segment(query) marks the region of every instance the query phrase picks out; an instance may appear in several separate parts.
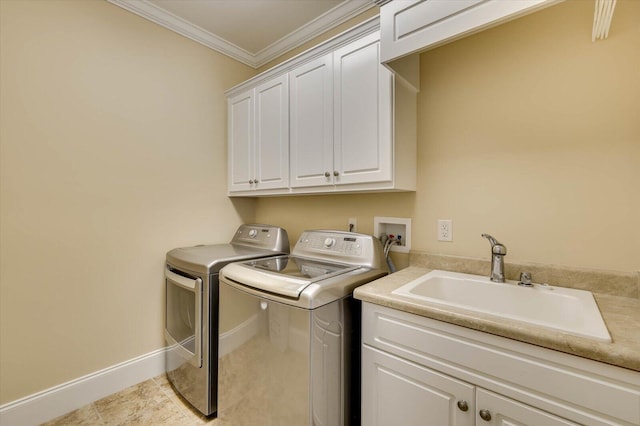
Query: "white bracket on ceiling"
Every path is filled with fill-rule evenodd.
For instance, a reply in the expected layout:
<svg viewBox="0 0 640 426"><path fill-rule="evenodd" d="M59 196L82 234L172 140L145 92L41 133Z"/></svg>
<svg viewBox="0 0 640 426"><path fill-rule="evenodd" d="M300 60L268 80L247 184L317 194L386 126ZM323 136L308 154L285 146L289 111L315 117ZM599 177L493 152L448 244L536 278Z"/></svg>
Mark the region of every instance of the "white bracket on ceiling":
<svg viewBox="0 0 640 426"><path fill-rule="evenodd" d="M604 39L608 37L610 27L613 14L616 4L616 0L595 0L595 6L594 19L592 33L592 40L594 43L596 39Z"/></svg>

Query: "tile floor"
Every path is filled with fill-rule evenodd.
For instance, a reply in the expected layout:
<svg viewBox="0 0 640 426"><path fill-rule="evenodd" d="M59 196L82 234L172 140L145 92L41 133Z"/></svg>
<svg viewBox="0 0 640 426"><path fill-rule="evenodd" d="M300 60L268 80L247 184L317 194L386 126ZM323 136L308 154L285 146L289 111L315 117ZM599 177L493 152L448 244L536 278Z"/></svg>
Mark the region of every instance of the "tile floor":
<svg viewBox="0 0 640 426"><path fill-rule="evenodd" d="M167 379L166 375L161 375L116 393L62 416L45 423L41 426L78 426L83 425L92 426L101 425L105 426L126 425L166 425L185 426L208 425L215 426L219 425L217 420L204 417L173 390Z"/></svg>

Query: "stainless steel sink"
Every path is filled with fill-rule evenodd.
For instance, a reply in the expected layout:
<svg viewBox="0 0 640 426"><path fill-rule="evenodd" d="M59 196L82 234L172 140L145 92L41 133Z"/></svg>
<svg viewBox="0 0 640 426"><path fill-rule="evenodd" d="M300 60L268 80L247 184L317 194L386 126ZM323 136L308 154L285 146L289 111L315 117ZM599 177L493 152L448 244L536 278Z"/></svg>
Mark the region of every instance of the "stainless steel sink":
<svg viewBox="0 0 640 426"><path fill-rule="evenodd" d="M395 295L409 298L416 303L467 310L518 321L604 342L611 342L611 338L591 292L580 290L537 284L530 287L522 287L511 281L504 283L491 282L488 277L444 271L434 270L392 292Z"/></svg>

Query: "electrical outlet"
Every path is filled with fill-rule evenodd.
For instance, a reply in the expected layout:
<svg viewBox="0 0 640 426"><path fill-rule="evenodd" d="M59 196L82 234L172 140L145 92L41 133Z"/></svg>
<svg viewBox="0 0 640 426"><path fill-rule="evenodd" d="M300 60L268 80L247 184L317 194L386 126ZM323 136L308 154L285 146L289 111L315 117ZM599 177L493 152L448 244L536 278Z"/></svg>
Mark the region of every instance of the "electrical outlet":
<svg viewBox="0 0 640 426"><path fill-rule="evenodd" d="M449 219L445 220L438 220L438 241L452 241L452 220Z"/></svg>
<svg viewBox="0 0 640 426"><path fill-rule="evenodd" d="M357 232L357 218L349 218L348 221L348 231L351 232Z"/></svg>

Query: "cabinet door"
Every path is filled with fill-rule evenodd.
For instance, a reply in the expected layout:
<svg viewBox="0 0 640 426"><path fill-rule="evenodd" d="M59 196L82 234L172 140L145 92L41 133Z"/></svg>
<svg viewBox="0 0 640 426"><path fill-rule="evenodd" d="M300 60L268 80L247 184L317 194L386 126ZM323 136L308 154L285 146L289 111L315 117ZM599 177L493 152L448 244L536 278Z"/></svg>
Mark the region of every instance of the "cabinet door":
<svg viewBox="0 0 640 426"><path fill-rule="evenodd" d="M514 426L529 425L534 426L538 425L551 426L579 426L577 424L524 404L494 393L478 388L476 391L476 426Z"/></svg>
<svg viewBox="0 0 640 426"><path fill-rule="evenodd" d="M362 354L362 424L369 426L386 426L391 425L414 426L473 426L475 407L474 386L427 368L363 345ZM458 408L458 402L462 408Z"/></svg>
<svg viewBox="0 0 640 426"><path fill-rule="evenodd" d="M394 0L383 5L380 10L382 43L382 62L388 62L406 55L433 47L531 12L554 3L554 0L522 0L514 1L492 0Z"/></svg>
<svg viewBox="0 0 640 426"><path fill-rule="evenodd" d="M333 86L332 69L333 57L331 53L289 72L291 117L290 130L290 147L291 187L298 187L319 186L332 184L333 172Z"/></svg>
<svg viewBox="0 0 640 426"><path fill-rule="evenodd" d="M253 123L254 106L253 89L228 99L228 189L230 192L237 191L246 191L251 189L250 180L254 180L253 173L254 164L253 143Z"/></svg>
<svg viewBox="0 0 640 426"><path fill-rule="evenodd" d="M270 189L287 188L289 183L289 107L288 76L284 75L259 86L255 89L255 162L254 189Z"/></svg>
<svg viewBox="0 0 640 426"><path fill-rule="evenodd" d="M334 56L334 169L338 174L334 181L336 185L345 184L390 181L392 176L393 141L392 137L393 89L393 77L391 72L380 64L379 39L378 31L335 51Z"/></svg>

